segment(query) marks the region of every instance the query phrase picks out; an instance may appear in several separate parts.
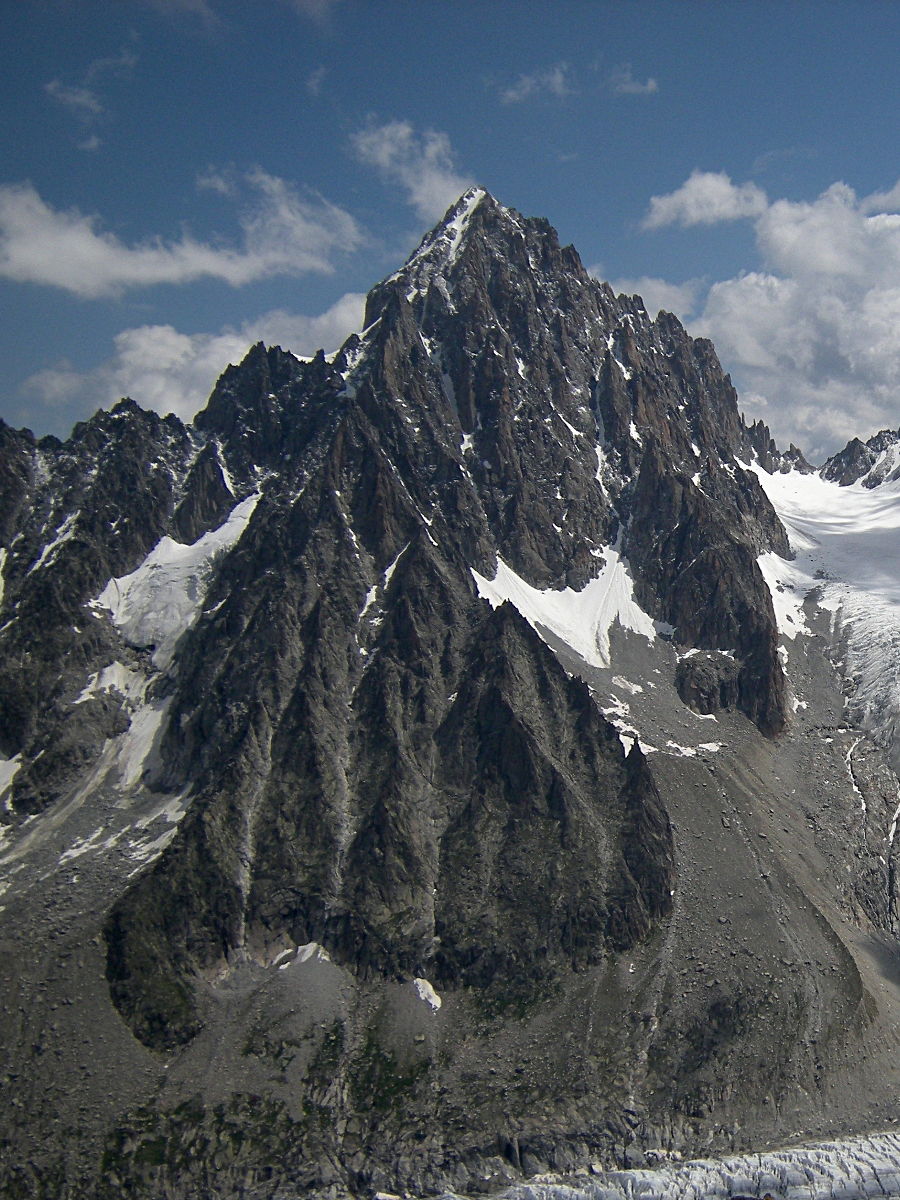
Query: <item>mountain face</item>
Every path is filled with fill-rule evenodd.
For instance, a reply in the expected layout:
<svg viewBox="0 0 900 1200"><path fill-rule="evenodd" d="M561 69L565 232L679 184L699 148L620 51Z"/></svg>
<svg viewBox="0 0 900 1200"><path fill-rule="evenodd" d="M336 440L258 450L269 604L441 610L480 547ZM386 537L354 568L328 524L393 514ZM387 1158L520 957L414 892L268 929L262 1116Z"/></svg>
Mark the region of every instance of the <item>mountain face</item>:
<svg viewBox="0 0 900 1200"><path fill-rule="evenodd" d="M851 660L865 633L839 595L830 609L811 563L794 557L802 530L789 488L892 481L891 435L844 452L817 477L796 448L780 453L763 424L746 425L711 344L593 279L545 221L524 218L478 188L464 195L400 270L369 293L364 329L329 360L258 345L224 373L192 426L126 401L78 426L65 443L0 426L0 770L5 1083L17 1095L4 1121L4 1194L39 1197L371 1195L372 1190L481 1192L541 1171L756 1144L761 1138L877 1126L898 1083L891 1053L897 1009L892 694L867 685Z"/></svg>

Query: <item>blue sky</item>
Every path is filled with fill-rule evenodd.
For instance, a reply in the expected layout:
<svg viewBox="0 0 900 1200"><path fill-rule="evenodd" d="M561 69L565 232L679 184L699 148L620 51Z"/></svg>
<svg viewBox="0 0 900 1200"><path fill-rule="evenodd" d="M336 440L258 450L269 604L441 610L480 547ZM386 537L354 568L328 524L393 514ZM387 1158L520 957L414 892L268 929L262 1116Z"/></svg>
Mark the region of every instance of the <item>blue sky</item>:
<svg viewBox="0 0 900 1200"><path fill-rule="evenodd" d="M740 391L744 411L819 458L848 440L900 422L900 170L896 65L900 42L900 7L889 0L596 2L509 0L115 0L0 0L4 32L0 78L6 118L0 127L0 415L11 424L66 436L75 422L127 393L143 405L191 417L223 368L259 338L302 352L335 347L358 324L363 293L401 261L465 185L476 181L522 213L547 217L596 275L677 313L695 334L710 335Z"/></svg>

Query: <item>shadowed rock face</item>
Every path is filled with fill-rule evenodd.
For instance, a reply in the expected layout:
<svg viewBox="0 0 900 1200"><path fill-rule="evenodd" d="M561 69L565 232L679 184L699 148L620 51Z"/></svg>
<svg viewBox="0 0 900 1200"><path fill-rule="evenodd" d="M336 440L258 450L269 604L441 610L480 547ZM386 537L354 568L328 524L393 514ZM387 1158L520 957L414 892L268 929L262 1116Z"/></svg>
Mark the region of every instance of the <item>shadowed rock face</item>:
<svg viewBox="0 0 900 1200"><path fill-rule="evenodd" d="M579 1161L626 1132L635 1095L654 1131L726 1103L721 1064L745 1064L734 1045L777 1027L792 1049L746 1093L749 1107L805 1068L831 994L811 981L764 1005L722 951L721 995L686 1008L672 976L680 859L670 813L707 786L646 754L635 729L623 739L609 719L609 687L663 695L668 720L687 725L717 715L753 748L755 773L765 775L768 739L785 734L787 703L771 597L755 560L764 550L789 554L786 535L747 462L785 463L762 425L746 427L712 346L593 279L545 221L526 219L477 190L464 196L401 269L369 294L364 335L352 337L331 363L260 345L224 374L192 427L126 402L78 427L66 444L0 428L0 540L6 549L0 651L0 753L20 763L8 794L10 820L69 811L97 789L106 802L186 805L177 831L146 865L120 874L103 899L105 969L110 999L143 1050L199 1057L216 1038L244 1069L281 1071L257 1084L273 1097L287 1079L302 1097L303 1119L279 1098L263 1139L310 1189L469 1185L510 1111L543 1113L548 1137L502 1141L503 1170ZM633 663L653 663L636 682L612 678L519 604L485 602L476 583L514 571L522 588L568 597L595 581L616 551L637 604L664 630L665 642L626 641ZM189 608L170 659L97 601L112 578L118 591L167 537L162 575L193 553ZM106 1148L132 1192L198 1177L185 1165L142 1176L152 1119L132 1113ZM167 1109L165 1137L192 1140L195 1125L216 1145L247 1105L220 1103L217 1081L197 1110ZM440 992L456 1023L439 1055L410 996ZM466 1122L466 1082L481 1090L470 1163L445 1158ZM380 1165L393 1145L408 1158L416 1124L435 1130L423 1167ZM296 1010L272 999L300 967L318 973ZM197 549L255 500L243 531L201 560ZM766 887L758 905L766 938L782 918ZM835 1005L835 1023L859 1002L858 978ZM844 961L809 921L822 960ZM717 753L716 728L685 756ZM684 749L662 725L651 749ZM735 879L757 862L742 841ZM697 928L719 932L711 900ZM725 828L716 781L712 830Z"/></svg>
<svg viewBox="0 0 900 1200"><path fill-rule="evenodd" d="M900 462L897 455L897 448L900 443L900 431L883 430L863 442L858 438L852 438L844 449L827 460L820 472L823 478L847 487L860 480L866 488L874 488L885 482L890 482L900 478Z"/></svg>

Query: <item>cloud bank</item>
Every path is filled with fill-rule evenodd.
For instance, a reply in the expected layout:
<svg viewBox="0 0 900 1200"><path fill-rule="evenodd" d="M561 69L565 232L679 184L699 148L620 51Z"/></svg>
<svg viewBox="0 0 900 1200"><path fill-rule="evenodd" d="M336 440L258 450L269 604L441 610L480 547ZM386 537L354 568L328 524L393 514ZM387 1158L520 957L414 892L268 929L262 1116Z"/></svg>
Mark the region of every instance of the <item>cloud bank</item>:
<svg viewBox="0 0 900 1200"><path fill-rule="evenodd" d="M288 183L257 168L241 178L244 201L240 217L242 240L237 246L210 245L185 234L173 242L157 238L130 246L102 228L99 217L51 208L30 183L0 185L0 278L55 287L87 299L120 295L130 289L165 284L185 284L204 278L218 279L235 287L273 276L332 271L335 256L360 244L361 232L352 215L318 196L301 197Z"/></svg>
<svg viewBox="0 0 900 1200"><path fill-rule="evenodd" d="M770 201L755 184L734 185L727 175L694 172L680 188L666 196L653 196L644 223L645 229L751 219L762 268L713 283L691 330L712 339L725 366L732 373L746 407L759 410L780 443L798 442L810 458L820 460L856 435L864 436L900 422L900 185L860 198L847 184L835 183L812 202Z"/></svg>
<svg viewBox="0 0 900 1200"><path fill-rule="evenodd" d="M458 171L449 138L445 133L431 130L418 134L410 122L394 120L380 125L371 120L366 126L352 135L351 146L359 161L375 169L385 181L399 186L406 200L423 221L432 222L443 216L449 206L474 182Z"/></svg>
<svg viewBox="0 0 900 1200"><path fill-rule="evenodd" d="M123 330L114 339L114 355L95 368L81 373L65 363L33 374L23 385L23 393L31 403L41 405L43 425L48 411L56 410L61 424L68 426L69 417L112 405L125 395L164 415L171 412L188 421L203 407L215 382L228 363L240 362L252 344L262 340L268 345L279 345L301 356L313 354L317 349L336 350L351 332L361 330L365 300L363 294L347 293L321 315L307 316L279 310L270 311L236 329L227 328L215 333L183 334L170 325L149 325Z"/></svg>

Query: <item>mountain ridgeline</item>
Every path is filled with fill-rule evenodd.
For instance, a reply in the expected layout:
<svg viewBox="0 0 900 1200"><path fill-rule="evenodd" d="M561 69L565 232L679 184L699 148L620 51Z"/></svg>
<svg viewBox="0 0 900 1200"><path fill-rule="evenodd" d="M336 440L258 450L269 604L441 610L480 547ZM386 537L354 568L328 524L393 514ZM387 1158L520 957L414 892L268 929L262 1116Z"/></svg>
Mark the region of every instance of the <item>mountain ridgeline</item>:
<svg viewBox="0 0 900 1200"><path fill-rule="evenodd" d="M66 923L47 910L52 944L92 937L82 991L85 1022L114 1033L133 1075L84 1122L76 1153L62 1147L37 1101L5 1135L20 1156L4 1182L34 1196L276 1196L488 1188L549 1168L564 1169L660 1147L734 1146L762 1132L825 1119L826 1091L872 1020L872 1002L837 926L847 918L879 939L892 936L894 886L855 819L857 796L846 783L801 872L759 857L774 853L761 826L794 783L844 768L834 735L816 766L791 682L760 555L791 556L786 532L759 482L758 470L810 470L796 449L780 454L762 423L747 427L711 344L592 278L545 221L524 218L477 188L464 195L400 270L369 293L364 325L331 360L259 345L224 373L192 426L124 401L77 427L65 443L0 426L0 747L13 883L5 916L12 929L54 879L72 878ZM890 781L876 756L859 776L873 815L891 807ZM857 444L828 478L857 479L884 448ZM837 728L829 663L822 653L806 665ZM728 876L704 877L692 838ZM649 706L640 733L626 721L630 703ZM850 845L853 869L821 882ZM810 824L796 799L782 823Z"/></svg>

